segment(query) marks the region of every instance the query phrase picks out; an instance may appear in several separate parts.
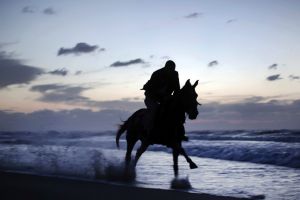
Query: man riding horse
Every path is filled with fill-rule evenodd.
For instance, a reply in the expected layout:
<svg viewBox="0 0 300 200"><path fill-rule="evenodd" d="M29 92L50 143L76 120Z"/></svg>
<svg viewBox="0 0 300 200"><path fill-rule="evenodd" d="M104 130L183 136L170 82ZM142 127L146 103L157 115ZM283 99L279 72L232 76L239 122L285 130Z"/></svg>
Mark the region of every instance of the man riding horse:
<svg viewBox="0 0 300 200"><path fill-rule="evenodd" d="M154 129L157 124L157 120L159 120L159 114L163 112L163 110L158 111L159 108L163 103L167 103L170 98L172 94L174 94L180 90L180 85L178 76L178 72L175 70L176 66L172 60L168 60L164 67L154 72L151 77L143 87L142 90L145 90L145 98L144 102L148 109L148 124L146 124L148 133L149 140L153 140L161 136L157 135L157 130ZM189 139L185 135L185 131L183 126L177 128L180 135L181 139L186 141Z"/></svg>
<svg viewBox="0 0 300 200"><path fill-rule="evenodd" d="M133 164L135 166L141 156L151 144L161 144L173 149L173 165L174 175L178 177L178 156L183 154L191 169L197 168L197 166L187 154L182 146L182 140L187 139L185 136L184 125L187 115L190 120L196 119L198 115L197 105L202 105L197 102L198 95L195 89L198 84L198 80L193 84L191 84L189 78L181 89L179 85L178 73L175 69L175 63L171 60L166 62L165 67L156 71L152 74L151 79L144 85L143 90L145 90L145 103L148 108L143 108L136 111L125 121L120 126L116 135L116 144L119 148L119 141L122 134L126 133L127 148L125 157L126 169L130 166L131 160L131 153L137 141L141 141L139 149L137 149Z"/></svg>

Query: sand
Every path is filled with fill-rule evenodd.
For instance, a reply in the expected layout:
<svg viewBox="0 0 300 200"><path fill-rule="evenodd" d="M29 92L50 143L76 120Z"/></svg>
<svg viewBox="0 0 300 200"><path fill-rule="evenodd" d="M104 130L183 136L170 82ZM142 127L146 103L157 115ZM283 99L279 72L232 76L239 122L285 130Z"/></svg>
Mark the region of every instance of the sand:
<svg viewBox="0 0 300 200"><path fill-rule="evenodd" d="M243 199L244 198L225 197L206 194L196 194L183 191L142 188L131 186L113 184L105 183L97 181L73 179L61 177L55 177L43 176L28 174L24 174L12 172L0 172L0 199L3 200L20 199L24 200L31 199L29 200L37 199L42 200L47 199L55 200L59 199L70 200L82 199L87 200L99 200L103 199L108 200L158 200L160 199L165 200L226 200L232 199L233 200Z"/></svg>

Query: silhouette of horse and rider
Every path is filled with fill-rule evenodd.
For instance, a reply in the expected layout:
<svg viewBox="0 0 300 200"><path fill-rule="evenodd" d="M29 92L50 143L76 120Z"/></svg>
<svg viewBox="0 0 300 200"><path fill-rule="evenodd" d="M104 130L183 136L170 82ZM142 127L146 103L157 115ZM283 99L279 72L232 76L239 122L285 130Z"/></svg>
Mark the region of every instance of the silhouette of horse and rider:
<svg viewBox="0 0 300 200"><path fill-rule="evenodd" d="M197 106L202 104L197 103L197 94L195 89L198 84L198 80L192 85L188 79L184 86L180 89L178 74L179 73L175 70L176 64L170 60L166 62L164 67L154 72L148 82L143 86L142 90L145 90L145 98L144 102L147 107L136 111L122 124L117 132L116 139L116 144L119 148L119 140L122 134L127 131L126 137L127 145L127 149L125 159L126 166L129 166L131 159L131 153L136 142L140 140L141 144L136 153L133 165L135 167L140 157L147 149L149 145L156 144L161 144L173 149L173 165L174 175L178 177L178 155L183 155L189 164L191 169L197 168L197 166L186 153L181 143L189 140L185 135L184 125L186 118L186 113L190 119L195 120L198 114Z"/></svg>

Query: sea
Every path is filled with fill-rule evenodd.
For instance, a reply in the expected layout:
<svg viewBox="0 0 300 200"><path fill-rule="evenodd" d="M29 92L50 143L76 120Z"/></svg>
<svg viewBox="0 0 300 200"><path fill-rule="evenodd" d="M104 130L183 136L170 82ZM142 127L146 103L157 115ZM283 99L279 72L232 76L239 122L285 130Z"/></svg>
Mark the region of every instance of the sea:
<svg viewBox="0 0 300 200"><path fill-rule="evenodd" d="M191 187L182 190L193 193L206 193L225 196L246 197L253 199L282 200L300 200L300 130L236 130L234 131L198 131L188 132L189 142L183 142L183 146L194 162L198 165L198 169L189 169L189 165L181 155L179 158L179 179L189 183ZM120 139L120 150L115 145L115 131L95 132L80 132L76 131L64 132L55 131L39 132L29 132L25 131L13 132L1 131L0 136L0 170L13 171L23 173L29 173L47 176L69 177L75 179L85 179L96 181L109 182L113 184L121 184L132 185L137 187L156 188L171 190L174 179L172 153L170 149L160 145L152 145L142 156L132 177L124 180L124 160L126 149L125 133ZM141 144L137 142L135 149Z"/></svg>

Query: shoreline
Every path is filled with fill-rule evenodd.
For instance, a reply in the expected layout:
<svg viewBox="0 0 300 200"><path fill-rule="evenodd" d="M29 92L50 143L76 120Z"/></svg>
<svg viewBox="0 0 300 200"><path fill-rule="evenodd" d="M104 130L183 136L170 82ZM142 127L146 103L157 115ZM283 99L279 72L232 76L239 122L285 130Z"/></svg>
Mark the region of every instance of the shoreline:
<svg viewBox="0 0 300 200"><path fill-rule="evenodd" d="M92 200L107 199L116 200L114 199L147 200L156 200L161 199L165 200L169 199L176 200L192 200L196 199L207 200L242 200L248 198L240 198L214 195L210 194L200 194L192 193L176 190L169 190L146 188L137 187L129 185L119 185L86 180L79 180L68 178L60 177L42 176L30 174L25 174L12 172L0 171L0 199L4 200L17 199L59 199L83 199Z"/></svg>

